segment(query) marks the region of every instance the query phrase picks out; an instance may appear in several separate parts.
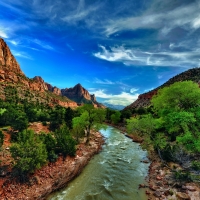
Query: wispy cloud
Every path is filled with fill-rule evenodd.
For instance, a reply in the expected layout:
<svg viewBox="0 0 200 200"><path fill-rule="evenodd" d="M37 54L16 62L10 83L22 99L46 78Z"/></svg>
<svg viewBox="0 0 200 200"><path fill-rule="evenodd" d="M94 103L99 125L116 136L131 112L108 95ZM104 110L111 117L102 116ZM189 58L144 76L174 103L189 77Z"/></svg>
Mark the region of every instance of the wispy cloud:
<svg viewBox="0 0 200 200"><path fill-rule="evenodd" d="M21 52L13 50L11 50L14 56L24 58L26 59L33 60L33 58L25 52Z"/></svg>
<svg viewBox="0 0 200 200"><path fill-rule="evenodd" d="M50 50L54 50L54 48L45 42L42 41L37 39L35 39L31 41L36 44L45 49Z"/></svg>
<svg viewBox="0 0 200 200"><path fill-rule="evenodd" d="M79 3L76 9L68 13L68 14L61 18L64 21L68 23L73 24L79 21L84 20L90 15L96 11L100 8L100 4L93 4L89 6L86 6L85 4L85 0L79 0Z"/></svg>
<svg viewBox="0 0 200 200"><path fill-rule="evenodd" d="M93 82L94 83L106 85L113 85L116 83L114 82L113 82L107 79L101 80L97 78L95 78Z"/></svg>
<svg viewBox="0 0 200 200"><path fill-rule="evenodd" d="M102 52L98 52L93 54L95 57L109 61L113 62L117 62L132 60L136 59L136 58L132 51L128 49L126 49L122 46L111 47L110 50L106 49L107 48L101 45L98 46L102 49Z"/></svg>
<svg viewBox="0 0 200 200"><path fill-rule="evenodd" d="M115 47L111 47L107 50L105 46L101 46L99 47L103 50L100 52L94 53L93 55L98 58L112 62L120 62L127 66L133 66L137 65L148 66L180 66L184 67L189 64L195 67L199 65L199 48L195 49L191 51L175 52L170 51L171 48L172 50L174 45L170 44L168 51L152 52L150 52L146 51L146 52L136 49L124 48L126 47L121 46Z"/></svg>
<svg viewBox="0 0 200 200"><path fill-rule="evenodd" d="M0 37L4 38L8 38L8 36L6 32L2 30L0 30Z"/></svg>
<svg viewBox="0 0 200 200"><path fill-rule="evenodd" d="M71 51L75 51L74 50L71 45L67 44L66 45Z"/></svg>
<svg viewBox="0 0 200 200"><path fill-rule="evenodd" d="M135 30L140 28L144 28L149 29L149 28L156 29L160 29L161 33L165 35L167 34L173 29L178 26L187 29L193 28L196 29L200 27L199 15L199 11L200 7L196 2L189 5L178 7L176 7L170 11L168 9L167 14L161 10L159 13L158 9L156 15L154 10L148 12L148 10L142 14L143 15L137 16L119 17L118 19L114 20L110 20L104 27L104 33L108 36L121 31L130 30Z"/></svg>
<svg viewBox="0 0 200 200"><path fill-rule="evenodd" d="M9 32L9 29L4 27L7 27L3 25L5 24L0 23L0 37L5 38L9 38L9 34L8 36Z"/></svg>

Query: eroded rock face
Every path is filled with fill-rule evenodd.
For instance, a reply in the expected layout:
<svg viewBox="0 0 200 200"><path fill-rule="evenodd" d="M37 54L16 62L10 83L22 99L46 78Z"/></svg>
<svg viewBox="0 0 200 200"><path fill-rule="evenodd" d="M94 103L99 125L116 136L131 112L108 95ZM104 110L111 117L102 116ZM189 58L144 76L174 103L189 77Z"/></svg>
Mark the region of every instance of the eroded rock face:
<svg viewBox="0 0 200 200"><path fill-rule="evenodd" d="M91 100L91 97L89 93L86 89L81 86L81 84L78 84L76 85L72 88L66 89L68 88L64 89L61 90L62 94L63 95L69 98L70 99L78 99L76 100L83 98L85 98L87 100ZM79 103L81 103L80 101Z"/></svg>
<svg viewBox="0 0 200 200"><path fill-rule="evenodd" d="M12 54L9 48L2 38L0 38L0 70L7 72L12 72L16 74L23 75L24 75L20 68L20 67L16 60Z"/></svg>

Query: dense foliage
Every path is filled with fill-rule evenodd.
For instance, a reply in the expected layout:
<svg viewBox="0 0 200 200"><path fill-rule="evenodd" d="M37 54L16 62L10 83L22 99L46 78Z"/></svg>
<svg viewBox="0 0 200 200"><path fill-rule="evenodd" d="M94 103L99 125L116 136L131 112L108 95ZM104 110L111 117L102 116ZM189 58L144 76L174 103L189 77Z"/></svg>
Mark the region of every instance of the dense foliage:
<svg viewBox="0 0 200 200"><path fill-rule="evenodd" d="M18 142L13 144L10 148L10 151L12 156L14 160L14 168L16 169L17 173L23 181L25 177L26 179L27 174L31 172L34 172L34 170L40 168L46 162L47 158L47 152L45 146L40 139L33 131L29 130L28 131L24 131L18 134Z"/></svg>
<svg viewBox="0 0 200 200"><path fill-rule="evenodd" d="M144 137L145 139L144 145L147 147L152 145L157 151L162 159L165 159L179 162L181 164L185 162L186 164L186 158L190 157L194 154L200 153L200 127L199 123L200 117L200 90L198 84L194 83L191 81L185 81L181 82L178 82L159 90L157 95L153 97L151 102L152 104L151 110L146 110L145 114L136 116L132 118L127 120L127 132L137 134Z"/></svg>

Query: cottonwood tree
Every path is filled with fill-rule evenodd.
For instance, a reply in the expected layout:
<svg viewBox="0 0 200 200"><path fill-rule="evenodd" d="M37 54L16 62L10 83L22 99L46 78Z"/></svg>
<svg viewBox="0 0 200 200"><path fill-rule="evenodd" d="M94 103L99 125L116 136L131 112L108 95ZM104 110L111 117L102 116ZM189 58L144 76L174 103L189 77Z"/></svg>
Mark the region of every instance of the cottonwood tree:
<svg viewBox="0 0 200 200"><path fill-rule="evenodd" d="M105 119L105 110L100 108L94 108L94 106L90 104L86 104L79 109L79 110L81 114L80 116L75 118L74 120L76 121L76 120L80 122L83 125L86 135L87 138L86 143L90 143L89 142L90 137L91 129L99 130L102 126L103 128L103 122Z"/></svg>

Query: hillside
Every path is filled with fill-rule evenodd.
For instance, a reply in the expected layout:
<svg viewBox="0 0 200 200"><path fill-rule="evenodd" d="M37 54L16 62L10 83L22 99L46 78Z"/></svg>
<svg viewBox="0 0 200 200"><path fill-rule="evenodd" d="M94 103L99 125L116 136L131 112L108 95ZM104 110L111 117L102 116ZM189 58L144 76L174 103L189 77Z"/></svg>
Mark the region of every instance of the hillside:
<svg viewBox="0 0 200 200"><path fill-rule="evenodd" d="M124 107L125 111L127 109L143 107L146 107L150 105L150 102L153 96L156 95L158 90L164 87L169 86L174 83L177 82L189 80L191 80L195 82L199 83L200 77L200 68L192 68L194 69L190 69L175 76L170 79L162 85L156 88L155 89L143 94L139 95L137 100L125 108Z"/></svg>
<svg viewBox="0 0 200 200"><path fill-rule="evenodd" d="M55 105L59 105L65 107L76 107L84 103L92 103L96 107L104 107L100 104L96 101L95 95L90 95L88 91L79 84L72 88L67 89L60 89L50 84L45 82L40 76L36 76L31 79L27 78L20 68L20 67L15 58L12 54L8 46L4 41L4 40L0 38L0 98L5 100L7 98L11 98L16 96L21 100L25 99L32 102L38 102L50 105L51 106Z"/></svg>

